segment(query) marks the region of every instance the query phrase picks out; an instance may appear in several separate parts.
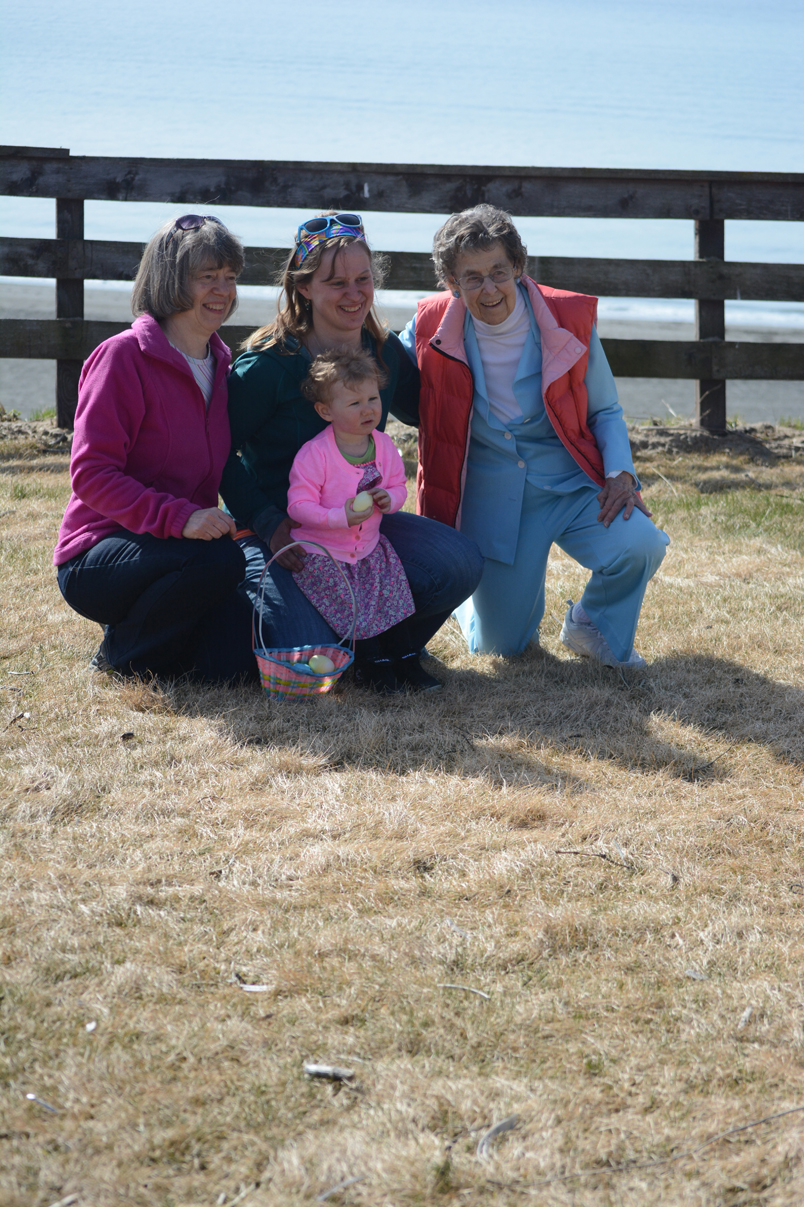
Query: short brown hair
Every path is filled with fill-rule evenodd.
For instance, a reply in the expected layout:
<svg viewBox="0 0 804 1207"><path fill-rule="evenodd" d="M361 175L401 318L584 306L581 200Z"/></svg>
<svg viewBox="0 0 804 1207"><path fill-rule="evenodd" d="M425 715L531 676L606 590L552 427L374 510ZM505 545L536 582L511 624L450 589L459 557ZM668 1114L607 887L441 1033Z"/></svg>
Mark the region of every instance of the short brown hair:
<svg viewBox="0 0 804 1207"><path fill-rule="evenodd" d="M175 219L165 223L151 239L144 251L133 287L131 302L133 315L148 314L158 320L192 309L193 301L189 288L192 275L205 268L230 268L238 277L243 269L245 260L242 242L217 220L208 219L199 227L187 230L176 227ZM225 318L234 311L236 304Z"/></svg>
<svg viewBox="0 0 804 1207"><path fill-rule="evenodd" d="M527 267L527 251L508 212L485 203L452 215L436 233L434 239L432 257L439 283L447 288L459 257L462 253L488 249L496 243L502 244L507 257L519 276Z"/></svg>
<svg viewBox="0 0 804 1207"><path fill-rule="evenodd" d="M329 400L333 386L338 383L353 387L368 379L376 379L379 388L387 384L388 376L369 352L363 349L357 350L343 348L326 350L314 359L306 377L301 385L301 391L308 400L314 403L325 403Z"/></svg>

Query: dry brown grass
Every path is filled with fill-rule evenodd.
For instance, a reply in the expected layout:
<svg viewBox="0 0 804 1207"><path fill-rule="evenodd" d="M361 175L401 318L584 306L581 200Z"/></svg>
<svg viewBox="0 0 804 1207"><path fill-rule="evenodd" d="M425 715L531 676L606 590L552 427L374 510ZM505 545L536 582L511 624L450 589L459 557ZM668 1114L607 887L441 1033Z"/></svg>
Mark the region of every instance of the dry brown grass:
<svg viewBox="0 0 804 1207"><path fill-rule="evenodd" d="M326 1201L365 1207L450 1203L771 1206L804 1202L804 1113L788 1115L682 1155L722 1132L804 1104L804 871L802 867L804 474L795 461L769 469L738 458L654 456L641 466L656 513L675 541L647 598L638 643L651 665L630 679L571 660L557 642L565 598L578 593L584 575L562 555L553 560L542 648L517 661L467 657L449 626L435 640L446 685L442 699L374 700L349 687L321 700L270 705L256 692L118 685L85 669L99 633L60 602L49 557L68 488L64 455L18 440L0 446L3 628L0 692L3 767L0 926L0 1203L40 1207L76 1195L75 1206L243 1203L245 1207L310 1203L335 1184L360 1178ZM303 1076L305 1059L350 1066L357 1077L339 1090ZM483 1132L514 1113L520 1124L475 1156Z"/></svg>

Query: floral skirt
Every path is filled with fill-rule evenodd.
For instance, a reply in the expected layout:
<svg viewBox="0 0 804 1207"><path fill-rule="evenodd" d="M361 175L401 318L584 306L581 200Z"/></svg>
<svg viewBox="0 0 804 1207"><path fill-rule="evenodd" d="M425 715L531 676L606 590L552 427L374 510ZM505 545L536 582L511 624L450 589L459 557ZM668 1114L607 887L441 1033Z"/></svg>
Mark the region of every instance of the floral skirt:
<svg viewBox="0 0 804 1207"><path fill-rule="evenodd" d="M366 557L354 563L337 562L337 566L325 555L308 551L303 570L294 574L295 583L341 639L351 632L353 614L352 603L340 569L349 581L357 604L357 621L355 636L358 640L376 636L415 612L411 591L400 560L387 538L381 535L375 549Z"/></svg>

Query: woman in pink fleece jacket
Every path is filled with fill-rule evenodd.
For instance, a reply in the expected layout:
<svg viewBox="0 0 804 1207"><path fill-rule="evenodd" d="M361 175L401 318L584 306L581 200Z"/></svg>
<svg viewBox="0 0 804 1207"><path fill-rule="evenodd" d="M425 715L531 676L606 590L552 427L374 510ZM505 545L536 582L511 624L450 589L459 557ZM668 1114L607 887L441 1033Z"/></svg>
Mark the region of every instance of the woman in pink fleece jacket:
<svg viewBox="0 0 804 1207"><path fill-rule="evenodd" d="M138 316L130 329L102 343L89 357L81 374L71 466L72 491L54 555L60 590L72 609L105 627L103 642L90 664L96 669L130 675L194 673L204 678L228 680L255 673L248 638L247 608L235 592L244 572L244 556L233 539L234 521L218 507L218 486L230 446L226 386L231 354L216 332L236 306L236 279L243 267L243 246L216 218L187 214L159 230L145 250L132 295L132 310Z"/></svg>
<svg viewBox="0 0 804 1207"><path fill-rule="evenodd" d="M365 350L328 350L314 359L301 390L329 426L301 447L291 467L287 511L294 524L293 539L319 543L339 562L337 568L321 550L308 546L304 567L293 574L297 585L340 638L351 632L354 610L344 576L348 579L357 604L355 659L355 681L387 695L414 685L417 690L437 690L442 684L422 670L405 620L416 611L402 563L387 538L380 534L381 516L401 510L407 498L406 478L400 455L391 438L375 429L381 418L380 390L383 374L374 358Z"/></svg>

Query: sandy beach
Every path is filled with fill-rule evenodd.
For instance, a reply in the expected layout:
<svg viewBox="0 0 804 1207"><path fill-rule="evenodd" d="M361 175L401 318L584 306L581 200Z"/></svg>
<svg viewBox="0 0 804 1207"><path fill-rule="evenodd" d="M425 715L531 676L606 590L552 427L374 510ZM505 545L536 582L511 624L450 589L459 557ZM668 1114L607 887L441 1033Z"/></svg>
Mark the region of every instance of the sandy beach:
<svg viewBox="0 0 804 1207"><path fill-rule="evenodd" d="M732 381L727 386L728 414L746 423L777 422L784 418L804 419L804 382ZM689 418L694 414L694 385L691 380L618 378L619 397L627 418L634 420ZM0 403L8 410L17 410L25 417L55 405L55 362L47 361L0 359ZM55 318L55 291L52 285L0 284L0 318ZM601 321L599 329L602 338L693 339L692 324L679 323ZM130 321L129 294L123 290L85 288L85 315L88 320ZM729 327L727 339L766 342L804 342L804 331ZM260 325L267 321L270 303L243 290L235 320L238 325ZM382 312L392 327L399 329L413 315L413 308L386 305Z"/></svg>

